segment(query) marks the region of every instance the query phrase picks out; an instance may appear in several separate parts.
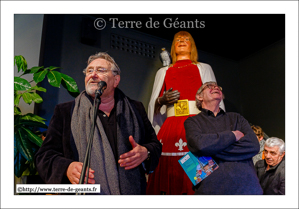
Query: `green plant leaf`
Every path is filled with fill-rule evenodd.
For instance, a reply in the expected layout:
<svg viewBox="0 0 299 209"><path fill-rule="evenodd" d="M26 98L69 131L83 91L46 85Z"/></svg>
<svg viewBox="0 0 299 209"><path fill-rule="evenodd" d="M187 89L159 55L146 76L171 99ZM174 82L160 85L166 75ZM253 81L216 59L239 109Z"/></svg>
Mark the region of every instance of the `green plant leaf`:
<svg viewBox="0 0 299 209"><path fill-rule="evenodd" d="M28 168L30 173L28 174L31 175L37 175L38 173L36 169L35 164L34 162L33 162L29 164L29 168Z"/></svg>
<svg viewBox="0 0 299 209"><path fill-rule="evenodd" d="M43 100L38 94L34 92L30 92L32 100L36 103L40 103L44 101Z"/></svg>
<svg viewBox="0 0 299 209"><path fill-rule="evenodd" d="M68 92L72 97L76 98L80 93L81 92L72 92L68 91Z"/></svg>
<svg viewBox="0 0 299 209"><path fill-rule="evenodd" d="M18 106L19 105L20 97L23 95L21 94L16 94L14 100L14 105Z"/></svg>
<svg viewBox="0 0 299 209"><path fill-rule="evenodd" d="M26 92L25 91L22 95L23 99L25 103L30 104L32 103L32 98L30 93Z"/></svg>
<svg viewBox="0 0 299 209"><path fill-rule="evenodd" d="M48 71L49 70L45 69L44 70L36 72L35 74L34 72L33 78L36 83L38 83L42 81L45 77L47 75Z"/></svg>
<svg viewBox="0 0 299 209"><path fill-rule="evenodd" d="M18 55L14 57L14 64L17 65L18 71L19 73L21 69L24 73L27 69L27 62L23 56L22 55Z"/></svg>
<svg viewBox="0 0 299 209"><path fill-rule="evenodd" d="M42 87L37 86L33 86L31 89L31 90L35 90L39 91L46 92L46 89Z"/></svg>
<svg viewBox="0 0 299 209"><path fill-rule="evenodd" d="M49 71L49 73L47 75L49 84L53 85L52 86L60 88L61 80L61 73L56 71Z"/></svg>
<svg viewBox="0 0 299 209"><path fill-rule="evenodd" d="M31 113L27 113L27 114L22 116L21 119L24 120L28 120L35 121L45 124L45 122L43 121L47 120L37 115Z"/></svg>
<svg viewBox="0 0 299 209"><path fill-rule="evenodd" d="M14 127L18 126L20 123L20 122L22 115L14 115ZM15 131L16 133L16 130Z"/></svg>
<svg viewBox="0 0 299 209"><path fill-rule="evenodd" d="M23 75L28 74L32 73L31 72L30 69L25 70L24 72L20 77Z"/></svg>
<svg viewBox="0 0 299 209"><path fill-rule="evenodd" d="M32 163L34 155L32 151L32 145L31 147L30 142L26 133L20 127L15 134L16 144L16 146L18 150L25 158L27 160Z"/></svg>
<svg viewBox="0 0 299 209"><path fill-rule="evenodd" d="M38 66L34 67L30 68L32 69L27 69L23 74L23 75L28 74L32 74L42 70L43 68L43 66L39 67Z"/></svg>
<svg viewBox="0 0 299 209"><path fill-rule="evenodd" d="M19 107L15 106L14 107L14 115L18 115L21 114L21 111Z"/></svg>
<svg viewBox="0 0 299 209"><path fill-rule="evenodd" d="M23 175L33 175L37 174L37 172L33 161L29 162L31 161L26 160L26 158L19 152L17 147L16 144L17 143L16 140L17 139L15 136L14 144L15 144L14 148L15 152L14 157L14 172L17 177L19 177ZM31 146L31 148L33 156L37 151L38 150L38 146L32 143L28 140L28 141ZM22 135L25 136L26 134L26 133Z"/></svg>
<svg viewBox="0 0 299 209"><path fill-rule="evenodd" d="M43 141L41 138L28 129L24 127L22 127L23 130L27 132L28 139L35 144L40 147L42 145Z"/></svg>
<svg viewBox="0 0 299 209"><path fill-rule="evenodd" d="M29 120L20 120L20 124L21 124L32 127L38 127L47 129L49 127L43 123L37 121Z"/></svg>
<svg viewBox="0 0 299 209"><path fill-rule="evenodd" d="M40 66L34 66L36 67L32 67L30 70L30 73L35 73L41 70L42 68L43 70L43 66L39 67Z"/></svg>
<svg viewBox="0 0 299 209"><path fill-rule="evenodd" d="M16 145L16 138L14 138L14 159L15 159L18 153L19 153Z"/></svg>
<svg viewBox="0 0 299 209"><path fill-rule="evenodd" d="M69 76L62 73L61 72L62 80L62 84L64 87L65 88L70 92L78 92L79 94L79 90L77 85L74 79Z"/></svg>
<svg viewBox="0 0 299 209"><path fill-rule="evenodd" d="M59 69L61 67L57 67L51 66L47 68L51 71L55 69Z"/></svg>
<svg viewBox="0 0 299 209"><path fill-rule="evenodd" d="M26 164L26 160L22 155L21 153L17 152L17 153L14 159L14 172L15 176L19 178L20 177L21 177L23 173L29 166L30 165Z"/></svg>
<svg viewBox="0 0 299 209"><path fill-rule="evenodd" d="M30 83L25 79L18 77L14 77L14 90L18 91L22 91L30 89L31 87Z"/></svg>
<svg viewBox="0 0 299 209"><path fill-rule="evenodd" d="M22 138L20 137L22 137L18 128L17 131L15 133L15 145L17 149L17 153L18 152L24 156L27 161L29 158L27 153L22 143Z"/></svg>
<svg viewBox="0 0 299 209"><path fill-rule="evenodd" d="M15 135L18 131L18 130L22 125L22 123L20 123L21 119L22 116L20 115L14 115L14 131ZM16 142L16 139L15 140ZM16 147L16 144L15 145Z"/></svg>

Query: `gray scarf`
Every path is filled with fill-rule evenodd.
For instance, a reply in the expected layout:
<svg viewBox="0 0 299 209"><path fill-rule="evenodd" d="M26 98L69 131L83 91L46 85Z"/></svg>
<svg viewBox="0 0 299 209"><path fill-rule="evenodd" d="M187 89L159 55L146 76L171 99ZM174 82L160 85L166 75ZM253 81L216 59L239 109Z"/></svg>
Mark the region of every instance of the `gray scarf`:
<svg viewBox="0 0 299 209"><path fill-rule="evenodd" d="M90 166L95 172L94 177L96 184L101 184L101 194L109 194L116 195L123 194L127 195L138 194L142 194L142 183L140 180L143 174L138 166L133 169L127 170L115 164L116 163L110 143L105 133L99 117L97 117L93 140L93 144L91 153ZM118 88L115 90L117 133L117 144L118 154L121 155L133 149L128 139L130 135L132 135L137 144L142 144L144 137L144 129L142 121L134 106L132 106L127 97ZM90 128L92 124L93 110L93 101L88 94L84 91L75 99L75 105L73 111L71 125L72 134L77 148L80 162L84 161Z"/></svg>

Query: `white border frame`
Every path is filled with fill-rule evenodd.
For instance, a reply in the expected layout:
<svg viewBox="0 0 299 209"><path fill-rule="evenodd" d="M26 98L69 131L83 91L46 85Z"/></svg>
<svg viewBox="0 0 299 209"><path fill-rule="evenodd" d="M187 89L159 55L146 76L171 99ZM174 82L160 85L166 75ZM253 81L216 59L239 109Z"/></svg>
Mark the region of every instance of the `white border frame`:
<svg viewBox="0 0 299 209"><path fill-rule="evenodd" d="M239 208L243 207L250 208L294 208L298 208L298 1L245 1L241 2L231 1L187 1L183 2L177 1L152 1L141 2L135 1L104 2L100 1L48 1L44 2L34 1L16 1L10 2L2 0L1 8L1 129L1 207L10 208L82 208L143 208L163 207L172 208ZM50 14L54 13L71 14L98 13L114 14L128 13L135 14L138 7L137 13L162 14L186 13L217 14L277 14L286 14L286 142L286 157L287 161L286 182L286 196L280 196L102 196L98 197L92 196L67 196L61 195L41 196L14 195L13 182L13 149L12 137L13 129L12 105L13 99L12 90L7 91L7 85L12 89L14 46L13 22L14 14Z"/></svg>

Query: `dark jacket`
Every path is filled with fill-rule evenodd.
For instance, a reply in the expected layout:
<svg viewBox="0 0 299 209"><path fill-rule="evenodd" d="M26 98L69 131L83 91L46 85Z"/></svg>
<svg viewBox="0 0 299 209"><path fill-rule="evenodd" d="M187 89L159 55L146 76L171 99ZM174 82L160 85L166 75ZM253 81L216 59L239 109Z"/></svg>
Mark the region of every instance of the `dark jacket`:
<svg viewBox="0 0 299 209"><path fill-rule="evenodd" d="M262 194L262 190L253 165L252 157L258 153L259 149L259 143L257 138L246 119L237 113L228 113L221 110L215 118L213 113L203 108L202 111L196 116L188 118L185 122L186 135L188 147L191 152L198 156L210 156L218 163L219 168L197 185L195 187L195 194L212 195L253 195ZM245 135L237 142L236 138L232 131L236 130L240 131Z"/></svg>
<svg viewBox="0 0 299 209"><path fill-rule="evenodd" d="M71 135L71 127L72 109L75 101L70 101L72 102L63 103L56 106L47 131L47 135L41 147L35 155L35 163L40 176L45 183L54 184L69 184L70 182L65 174L69 165L74 161L78 161L78 157L75 143L73 138ZM157 139L155 132L147 117L143 104L139 102L129 99L130 103L135 106L141 117L145 128L145 143L141 145L147 148L150 152L150 160L145 165L147 171L152 171L158 164L162 149L162 145ZM145 191L146 184L145 177L141 176L139 180L141 181ZM145 174L145 172L142 165L139 166Z"/></svg>
<svg viewBox="0 0 299 209"><path fill-rule="evenodd" d="M255 166L256 171L265 195L285 195L285 158L283 158L281 162L275 166L270 168L267 172L266 170L267 164L265 160L261 160L256 163Z"/></svg>

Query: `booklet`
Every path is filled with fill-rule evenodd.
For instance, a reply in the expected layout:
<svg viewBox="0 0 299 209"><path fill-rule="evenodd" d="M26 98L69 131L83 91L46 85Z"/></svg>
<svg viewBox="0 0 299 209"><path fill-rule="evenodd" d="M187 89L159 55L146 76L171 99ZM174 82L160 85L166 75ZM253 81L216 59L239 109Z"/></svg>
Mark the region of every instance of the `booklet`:
<svg viewBox="0 0 299 209"><path fill-rule="evenodd" d="M211 158L213 157L203 156L199 157L194 155L190 152L189 152L178 161L195 187L197 184L207 177L219 167L217 163Z"/></svg>

